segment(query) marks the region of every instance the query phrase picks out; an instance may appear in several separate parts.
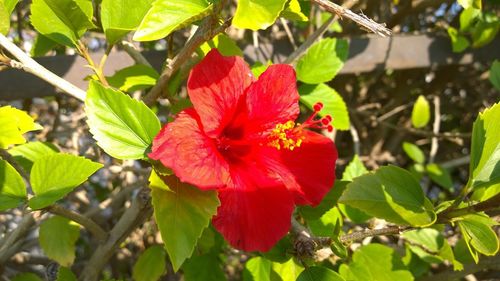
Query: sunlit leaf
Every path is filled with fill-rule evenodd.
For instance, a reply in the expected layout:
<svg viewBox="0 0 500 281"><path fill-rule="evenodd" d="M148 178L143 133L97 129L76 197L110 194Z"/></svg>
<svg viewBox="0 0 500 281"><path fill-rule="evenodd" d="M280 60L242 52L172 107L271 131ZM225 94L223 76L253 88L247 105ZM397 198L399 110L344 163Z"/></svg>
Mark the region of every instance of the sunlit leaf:
<svg viewBox="0 0 500 281"><path fill-rule="evenodd" d="M40 209L48 206L61 199L79 185L86 181L90 176L104 165L94 162L82 157L68 154L53 154L42 158L38 158L31 168L30 180L35 197L30 198L29 205L32 209Z"/></svg>
<svg viewBox="0 0 500 281"><path fill-rule="evenodd" d="M234 26L240 28L256 30L261 29L265 29L274 23L277 18L281 12L285 7L287 0L239 0L235 14L232 22Z"/></svg>
<svg viewBox="0 0 500 281"><path fill-rule="evenodd" d="M122 37L129 32L135 30L139 25L150 8L154 0L103 0L101 4L101 21L107 40L110 44L114 44Z"/></svg>
<svg viewBox="0 0 500 281"><path fill-rule="evenodd" d="M207 0L178 0L174 1L168 0L155 0L136 31L134 35L133 39L137 41L149 41L161 39L168 35L175 30L206 16L211 12L212 7Z"/></svg>
<svg viewBox="0 0 500 281"><path fill-rule="evenodd" d="M22 177L6 160L0 159L0 211L2 211L19 206L23 202L27 200L27 196L26 187Z"/></svg>
<svg viewBox="0 0 500 281"><path fill-rule="evenodd" d="M98 145L107 153L112 156L119 159L141 159L146 157L145 152L151 144L153 139L160 130L160 123L154 112L145 105L142 101L138 101L123 93L106 87L95 81L91 81L85 102L85 110L87 114L90 131L96 140Z"/></svg>
<svg viewBox="0 0 500 281"><path fill-rule="evenodd" d="M347 58L349 49L348 42L343 39L328 38L320 41L311 46L308 50L298 61L296 65L297 79L308 84L313 84L326 83L334 78L343 66Z"/></svg>
<svg viewBox="0 0 500 281"><path fill-rule="evenodd" d="M424 96L420 95L417 99L414 105L412 112L412 118L411 118L413 126L416 128L420 128L425 127L428 123L430 119L430 106L428 102Z"/></svg>
<svg viewBox="0 0 500 281"><path fill-rule="evenodd" d="M362 247L354 252L352 260L349 264L345 263L340 266L339 271L340 275L347 280L356 281L363 281L367 280L376 281L385 281L389 280L406 281L411 281L415 279L405 266L402 261L400 256L390 247L374 243Z"/></svg>
<svg viewBox="0 0 500 281"><path fill-rule="evenodd" d="M150 179L150 185L152 189L152 200L154 208L155 219L159 229L167 251L175 271L177 271L186 259L191 256L198 240L204 230L208 225L212 216L216 214L217 207L220 203L216 191L202 191L197 188L181 182L176 176L166 176L161 178L153 172Z"/></svg>
<svg viewBox="0 0 500 281"><path fill-rule="evenodd" d="M154 281L158 280L164 274L166 270L166 252L161 246L157 245L153 245L145 250L139 257L134 265L132 273L134 280L139 281Z"/></svg>
<svg viewBox="0 0 500 281"><path fill-rule="evenodd" d="M51 259L59 263L60 265L68 267L72 265L75 258L75 251L76 249L75 244L80 234L79 226L67 219L59 216L54 216L47 219L40 224L39 239L40 245L45 254Z"/></svg>
<svg viewBox="0 0 500 281"><path fill-rule="evenodd" d="M432 224L436 220L436 215L430 202L425 196L419 184L409 172L403 169L393 166L381 167L374 173L370 173L356 178L350 183L338 202L357 208L370 215L381 218L394 223L406 225L419 226L424 226Z"/></svg>
<svg viewBox="0 0 500 281"><path fill-rule="evenodd" d="M349 114L347 110L347 107L342 97L336 91L325 84L312 85L304 84L299 89L300 97L300 101L307 106L312 109L317 102L322 102L324 106L318 115L322 116L329 115L333 118L332 125L338 130L348 130L350 126Z"/></svg>

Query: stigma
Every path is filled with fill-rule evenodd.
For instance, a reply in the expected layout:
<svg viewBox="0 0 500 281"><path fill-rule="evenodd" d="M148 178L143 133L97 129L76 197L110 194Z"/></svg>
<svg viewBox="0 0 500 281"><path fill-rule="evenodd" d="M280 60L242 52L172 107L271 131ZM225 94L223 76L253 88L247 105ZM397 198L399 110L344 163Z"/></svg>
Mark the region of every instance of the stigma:
<svg viewBox="0 0 500 281"><path fill-rule="evenodd" d="M290 120L284 123L277 124L268 137L268 145L277 149L278 150L284 149L292 151L301 146L305 139L304 129L308 128L315 129L325 129L330 132L334 130L332 124L331 126L332 118L329 114L322 118L316 118L318 114L323 108L323 104L319 102L313 106L314 113L302 124Z"/></svg>

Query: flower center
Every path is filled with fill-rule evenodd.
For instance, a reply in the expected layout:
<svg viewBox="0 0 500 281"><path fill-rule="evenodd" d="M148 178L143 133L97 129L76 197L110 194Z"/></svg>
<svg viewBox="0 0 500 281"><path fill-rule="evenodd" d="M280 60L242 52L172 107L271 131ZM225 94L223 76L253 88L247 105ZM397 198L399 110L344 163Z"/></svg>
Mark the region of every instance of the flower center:
<svg viewBox="0 0 500 281"><path fill-rule="evenodd" d="M268 137L268 145L279 150L284 149L292 151L301 146L305 138L303 129L307 128L318 129L326 129L330 132L334 130L331 124L332 118L329 114L322 118L318 119L316 117L323 107L322 103L318 102L313 106L314 112L303 124L297 123L290 120L284 123L277 124Z"/></svg>

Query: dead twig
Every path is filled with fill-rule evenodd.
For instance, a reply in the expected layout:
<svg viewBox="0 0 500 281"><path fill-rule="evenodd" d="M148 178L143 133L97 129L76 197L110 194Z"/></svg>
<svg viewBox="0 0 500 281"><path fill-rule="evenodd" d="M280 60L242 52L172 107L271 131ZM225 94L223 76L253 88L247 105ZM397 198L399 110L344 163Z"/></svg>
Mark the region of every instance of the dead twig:
<svg viewBox="0 0 500 281"><path fill-rule="evenodd" d="M353 12L349 9L336 4L327 0L312 0L312 2L317 4L322 7L329 12L337 14L341 18L345 17L355 22L363 28L370 32L371 32L383 37L387 37L392 35L392 31L385 26L384 24L380 24L374 21L363 14L357 14Z"/></svg>

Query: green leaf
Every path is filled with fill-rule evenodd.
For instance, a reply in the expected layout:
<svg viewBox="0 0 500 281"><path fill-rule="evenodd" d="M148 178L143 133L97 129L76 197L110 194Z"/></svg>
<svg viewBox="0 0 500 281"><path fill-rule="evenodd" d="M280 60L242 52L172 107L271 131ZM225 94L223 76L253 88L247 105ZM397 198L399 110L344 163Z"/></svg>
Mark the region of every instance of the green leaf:
<svg viewBox="0 0 500 281"><path fill-rule="evenodd" d="M323 267L314 266L306 269L301 273L297 279L297 281L344 281L345 279L341 276L335 272L325 267Z"/></svg>
<svg viewBox="0 0 500 281"><path fill-rule="evenodd" d="M275 281L296 281L299 275L304 271L304 267L296 263L292 257L285 262L283 263L273 262L272 265L272 271L278 275L279 276L279 280L272 280Z"/></svg>
<svg viewBox="0 0 500 281"><path fill-rule="evenodd" d="M227 280L221 266L222 265L220 259L216 255L212 254L206 254L208 255L195 256L187 260L182 267L184 274L184 281L223 281Z"/></svg>
<svg viewBox="0 0 500 281"><path fill-rule="evenodd" d="M108 42L114 44L125 35L131 31L135 30L139 25L150 8L154 0L103 0L101 4L101 18L102 26Z"/></svg>
<svg viewBox="0 0 500 281"><path fill-rule="evenodd" d="M296 21L301 21L303 22L308 21L308 17L302 12L299 0L290 0L287 4L285 9L281 12L281 16L288 19Z"/></svg>
<svg viewBox="0 0 500 281"><path fill-rule="evenodd" d="M211 49L216 48L218 49L220 53L224 56L243 56L243 53L236 43L228 36L224 34L220 34L201 45L200 48L205 56Z"/></svg>
<svg viewBox="0 0 500 281"><path fill-rule="evenodd" d="M490 22L486 21L482 21L478 22L472 32L472 48L479 48L484 46L488 44L494 40L500 29L500 21L498 18Z"/></svg>
<svg viewBox="0 0 500 281"><path fill-rule="evenodd" d="M0 159L0 211L3 211L12 208L16 207L27 199L26 187L22 177L6 160Z"/></svg>
<svg viewBox="0 0 500 281"><path fill-rule="evenodd" d="M59 151L57 147L50 143L46 142L30 142L10 148L8 151L19 164L29 173L34 162L40 158L58 153Z"/></svg>
<svg viewBox="0 0 500 281"><path fill-rule="evenodd" d="M290 259L291 256L292 258L292 254L289 250L293 247L292 240L290 236L291 235L286 235L286 236L279 240L269 251L261 253L263 257L271 261L281 263L285 262Z"/></svg>
<svg viewBox="0 0 500 281"><path fill-rule="evenodd" d="M157 245L153 245L145 250L139 257L134 265L132 273L134 280L139 281L154 281L159 280L161 276L165 273L166 269L166 252L161 246Z"/></svg>
<svg viewBox="0 0 500 281"><path fill-rule="evenodd" d="M499 224L485 215L475 214L470 214L463 217L458 223L463 237L476 263L478 262L478 252L488 256L493 256L499 251L499 241L495 231L492 230L491 226Z"/></svg>
<svg viewBox="0 0 500 281"><path fill-rule="evenodd" d="M496 60L495 60L492 65L490 69L489 79L495 88L499 91L500 91L500 61Z"/></svg>
<svg viewBox="0 0 500 281"><path fill-rule="evenodd" d="M150 180L150 185L152 189L152 199L154 210L155 218L167 251L175 271L177 271L185 260L191 256L198 240L204 230L208 225L212 216L216 214L216 210L220 203L216 191L202 191L197 188L181 182L174 176L167 176L160 178L156 173L152 172Z"/></svg>
<svg viewBox="0 0 500 281"><path fill-rule="evenodd" d="M411 143L405 142L403 142L403 149L408 156L414 161L417 163L422 164L425 162L425 156L421 149L417 146Z"/></svg>
<svg viewBox="0 0 500 281"><path fill-rule="evenodd" d="M10 13L8 13L7 9L4 4L3 1L0 1L0 34L7 35L10 29Z"/></svg>
<svg viewBox="0 0 500 281"><path fill-rule="evenodd" d="M481 14L481 10L470 7L466 9L461 12L460 17L460 31L465 32L469 30L473 25Z"/></svg>
<svg viewBox="0 0 500 281"><path fill-rule="evenodd" d="M33 209L40 209L48 206L60 199L84 182L94 173L104 165L91 161L83 157L67 154L54 154L37 159L31 168L30 180L35 196L30 199L29 206Z"/></svg>
<svg viewBox="0 0 500 281"><path fill-rule="evenodd" d="M360 159L358 155L356 154L348 165L343 173L342 178L343 181L351 181L355 178L360 176L366 174L368 171L361 160Z"/></svg>
<svg viewBox="0 0 500 281"><path fill-rule="evenodd" d="M328 237L332 237L334 234L334 230L337 224L342 225L342 216L338 208L332 208L321 216L319 219L313 220L307 220L308 225L312 233L317 236Z"/></svg>
<svg viewBox="0 0 500 281"><path fill-rule="evenodd" d="M243 281L270 281L271 270L272 262L262 257L253 257L246 262L245 267L243 274Z"/></svg>
<svg viewBox="0 0 500 281"><path fill-rule="evenodd" d="M359 209L368 214L398 224L417 226L426 226L432 224L436 219L436 215L430 202L425 196L419 184L409 172L401 168L393 166L379 168L375 173L369 173L355 179L348 186L338 202L346 204Z"/></svg>
<svg viewBox="0 0 500 281"><path fill-rule="evenodd" d="M118 71L112 76L106 78L110 85L122 91L127 92L132 92L149 88L155 85L157 80L160 76L156 70L149 66L140 64L136 64L125 68Z"/></svg>
<svg viewBox="0 0 500 281"><path fill-rule="evenodd" d="M38 34L34 41L32 49L30 51L31 56L34 57L39 57L44 56L51 50L58 46L59 44L46 36L42 34Z"/></svg>
<svg viewBox="0 0 500 281"><path fill-rule="evenodd" d="M79 237L80 233L79 226L68 219L58 216L54 216L44 221L40 224L39 237L39 242L42 249L47 256L61 265L68 267L72 265L75 258L75 251L76 249L75 244Z"/></svg>
<svg viewBox="0 0 500 281"><path fill-rule="evenodd" d="M424 96L420 95L414 105L412 112L412 123L415 128L420 128L425 127L428 123L430 119L430 107L428 102Z"/></svg>
<svg viewBox="0 0 500 281"><path fill-rule="evenodd" d="M43 281L40 277L33 273L22 273L20 274L15 276L12 280L13 281Z"/></svg>
<svg viewBox="0 0 500 281"><path fill-rule="evenodd" d="M475 189L473 195L471 196L471 200L476 201L484 201L500 193L500 183L498 183L490 186L486 186L480 187Z"/></svg>
<svg viewBox="0 0 500 281"><path fill-rule="evenodd" d="M416 278L420 277L428 273L431 265L420 258L415 254L407 247L406 248L405 255L402 260L405 265Z"/></svg>
<svg viewBox="0 0 500 281"><path fill-rule="evenodd" d="M450 246L443 236L440 231L430 228L425 228L423 229L412 230L403 233L402 236L408 242L408 246L415 254L428 263L440 263L444 260L448 260L449 262L454 264L455 270L462 270L463 267L460 262L456 261L452 250Z"/></svg>
<svg viewBox="0 0 500 281"><path fill-rule="evenodd" d="M472 7L478 9L482 9L481 0L458 0L458 3L465 9Z"/></svg>
<svg viewBox="0 0 500 281"><path fill-rule="evenodd" d="M320 204L314 207L310 206L300 206L299 209L300 213L304 218L308 220L312 220L319 219L322 215L335 206L339 198L345 189L348 183L347 181L336 180L333 188L331 188L320 203Z"/></svg>
<svg viewBox="0 0 500 281"><path fill-rule="evenodd" d="M85 102L85 107L88 118L88 122L91 132L99 145L105 152L114 157L120 159L141 159L146 157L145 152L151 144L153 139L160 130L160 123L154 112L145 105L142 101L138 101L123 93L110 88L106 88L96 81L91 81Z"/></svg>
<svg viewBox="0 0 500 281"><path fill-rule="evenodd" d="M257 62L253 65L251 66L251 70L253 74L256 78L259 78L261 74L267 70L267 69L272 63L273 62L269 61L265 64L261 63L262 62Z"/></svg>
<svg viewBox="0 0 500 281"><path fill-rule="evenodd" d="M77 281L77 279L75 275L69 268L65 267L59 267L56 281Z"/></svg>
<svg viewBox="0 0 500 281"><path fill-rule="evenodd" d="M1 3L2 1L4 5L8 14L11 14L14 10L16 6L19 1L20 0L0 0Z"/></svg>
<svg viewBox="0 0 500 281"><path fill-rule="evenodd" d="M333 119L332 125L338 130L349 130L350 126L349 116L346 104L341 96L336 91L325 84L312 85L304 84L299 87L300 101L307 106L312 109L315 103L322 102L324 106L322 110L319 114L320 116L331 115Z"/></svg>
<svg viewBox="0 0 500 281"><path fill-rule="evenodd" d="M174 1L168 0L155 0L139 26L133 38L135 41L149 41L161 39L168 35L175 30L183 27L208 15L212 11L212 6L205 0L178 0Z"/></svg>
<svg viewBox="0 0 500 281"><path fill-rule="evenodd" d="M433 163L426 166L426 170L428 174L432 181L449 190L453 190L453 184L451 176L448 170L437 164Z"/></svg>
<svg viewBox="0 0 500 281"><path fill-rule="evenodd" d="M42 129L41 126L34 122L33 118L23 111L17 109L10 106L0 107L0 148L4 149L8 147L13 144L22 144L26 142L26 141L23 135L28 132Z"/></svg>
<svg viewBox="0 0 500 281"><path fill-rule="evenodd" d="M480 113L473 125L471 152L469 184L471 187L476 188L483 185L486 186L500 182L500 134L498 133L500 130L500 105L498 103Z"/></svg>
<svg viewBox="0 0 500 281"><path fill-rule="evenodd" d="M400 256L392 248L379 244L370 244L360 248L354 252L351 264L342 264L339 269L340 275L347 280L356 281L362 281L366 280L377 281L385 281L389 280L406 281L414 280L412 275L403 263Z"/></svg>
<svg viewBox="0 0 500 281"><path fill-rule="evenodd" d="M287 0L239 0L235 14L232 22L234 26L239 28L246 29L250 29L254 30L265 29L274 23L279 15L284 10Z"/></svg>
<svg viewBox="0 0 500 281"><path fill-rule="evenodd" d="M66 46L73 47L78 46L77 41L86 31L87 29L96 27L92 24L93 10L93 6L92 1L88 0L33 0L31 7L31 22L34 28L40 33L48 37L52 40Z"/></svg>
<svg viewBox="0 0 500 281"><path fill-rule="evenodd" d="M308 50L298 61L296 67L297 75L297 79L308 84L318 84L332 80L342 68L347 58L349 49L348 42L343 39L328 38L320 41L311 46Z"/></svg>
<svg viewBox="0 0 500 281"><path fill-rule="evenodd" d="M456 29L452 27L448 27L448 36L450 36L451 42L451 50L455 53L460 53L464 51L470 46L469 40L466 37L459 33Z"/></svg>

